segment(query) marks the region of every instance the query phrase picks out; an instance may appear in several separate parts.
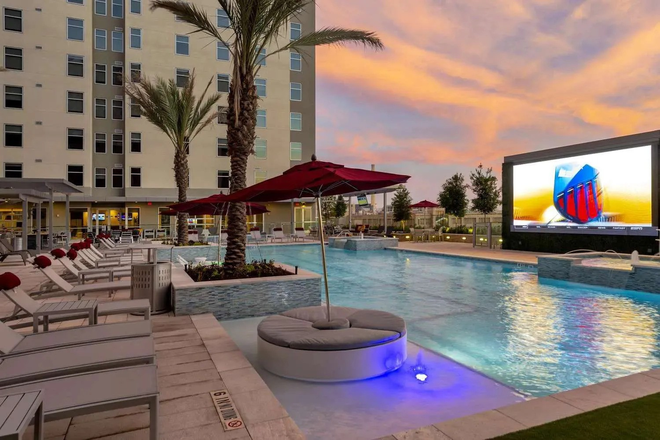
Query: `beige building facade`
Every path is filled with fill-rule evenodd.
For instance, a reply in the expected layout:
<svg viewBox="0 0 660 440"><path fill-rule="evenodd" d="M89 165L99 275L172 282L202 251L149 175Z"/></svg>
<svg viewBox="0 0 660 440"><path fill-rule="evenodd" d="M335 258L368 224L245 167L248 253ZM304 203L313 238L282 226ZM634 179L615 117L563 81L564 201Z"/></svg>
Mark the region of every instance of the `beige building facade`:
<svg viewBox="0 0 660 440"><path fill-rule="evenodd" d="M177 199L173 168L174 149L168 139L144 118L124 94L123 82L158 76L184 84L194 72L198 97L210 81L210 90L221 93L220 105L226 107L232 64L227 49L217 42L196 34L189 34L191 28L163 10L150 11L148 0L4 0L2 8L2 73L3 105L0 110L3 132L3 145L0 151L1 177L67 178L84 192L79 196L72 196L70 212L66 214L63 203L56 204L55 228L63 228L67 214L75 233L97 230L133 228L168 231L170 218L158 214ZM309 160L315 149L315 53L312 47L302 57L296 53L283 53L267 58L256 79L256 86L261 97L255 151L248 163L248 185L279 175L291 166ZM230 179L225 122L221 116L217 122L200 133L191 143L189 156L190 176L189 199L228 191ZM286 203L270 203L271 213L250 220L265 230L293 222L303 223L312 220L307 208ZM300 12L282 32L275 45L280 46L315 28L314 8ZM227 19L215 0L195 0L200 5L232 41ZM0 206L0 228L15 228L20 206ZM213 218L191 218L191 226L211 226Z"/></svg>

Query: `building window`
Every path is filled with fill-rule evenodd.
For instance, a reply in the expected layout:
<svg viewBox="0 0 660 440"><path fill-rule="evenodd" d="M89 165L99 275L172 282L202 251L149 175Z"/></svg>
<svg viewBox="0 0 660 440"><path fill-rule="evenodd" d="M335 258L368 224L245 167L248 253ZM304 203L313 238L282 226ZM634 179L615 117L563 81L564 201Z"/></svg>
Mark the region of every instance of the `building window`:
<svg viewBox="0 0 660 440"><path fill-rule="evenodd" d="M140 118L142 114L140 105L136 103L131 99L130 108L130 114L131 118Z"/></svg>
<svg viewBox="0 0 660 440"><path fill-rule="evenodd" d="M84 104L84 96L83 92L73 92L69 91L67 94L67 113L83 113Z"/></svg>
<svg viewBox="0 0 660 440"><path fill-rule="evenodd" d="M84 60L83 56L75 55L67 55L67 75L75 77L84 77Z"/></svg>
<svg viewBox="0 0 660 440"><path fill-rule="evenodd" d="M130 47L134 49L141 49L142 38L141 29L137 28L131 28L130 31Z"/></svg>
<svg viewBox="0 0 660 440"><path fill-rule="evenodd" d="M95 187L98 188L105 188L106 186L107 172L106 168L95 168Z"/></svg>
<svg viewBox="0 0 660 440"><path fill-rule="evenodd" d="M130 9L131 13L136 14L141 14L141 0L130 0Z"/></svg>
<svg viewBox="0 0 660 440"><path fill-rule="evenodd" d="M217 27L228 28L230 27L230 23L229 18L225 10L223 9L217 9Z"/></svg>
<svg viewBox="0 0 660 440"><path fill-rule="evenodd" d="M112 0L112 4L111 9L112 13L112 17L117 18L123 18L123 4L124 0Z"/></svg>
<svg viewBox="0 0 660 440"><path fill-rule="evenodd" d="M99 98L95 98L95 118L100 119L106 119L107 117L107 103L106 99Z"/></svg>
<svg viewBox="0 0 660 440"><path fill-rule="evenodd" d="M4 143L5 147L23 147L23 125L8 124L4 124Z"/></svg>
<svg viewBox="0 0 660 440"><path fill-rule="evenodd" d="M16 9L4 8L4 30L18 32L22 32L22 11Z"/></svg>
<svg viewBox="0 0 660 440"><path fill-rule="evenodd" d="M290 97L291 101L302 101L302 83L292 82L290 85Z"/></svg>
<svg viewBox="0 0 660 440"><path fill-rule="evenodd" d="M23 109L23 88L19 86L15 86L5 85L4 89L5 97L5 108Z"/></svg>
<svg viewBox="0 0 660 440"><path fill-rule="evenodd" d="M290 22L290 39L293 40L298 40L301 36L301 24L292 22L291 24Z"/></svg>
<svg viewBox="0 0 660 440"><path fill-rule="evenodd" d="M95 0L95 14L104 16L107 15L107 0Z"/></svg>
<svg viewBox="0 0 660 440"><path fill-rule="evenodd" d="M223 42L219 41L217 43L216 52L216 56L217 60L229 61L230 57L230 53L228 48Z"/></svg>
<svg viewBox="0 0 660 440"><path fill-rule="evenodd" d="M301 131L302 129L302 114L300 113L295 112L291 112L290 117L290 129L293 131Z"/></svg>
<svg viewBox="0 0 660 440"><path fill-rule="evenodd" d="M112 119L115 120L123 120L123 113L124 109L123 104L123 100L117 99L113 99L112 102Z"/></svg>
<svg viewBox="0 0 660 440"><path fill-rule="evenodd" d="M217 77L217 91L219 92L223 92L228 93L230 88L230 76L226 74L218 74Z"/></svg>
<svg viewBox="0 0 660 440"><path fill-rule="evenodd" d="M266 128L267 124L267 121L266 110L257 110L257 116L256 127L261 128Z"/></svg>
<svg viewBox="0 0 660 440"><path fill-rule="evenodd" d="M141 187L141 168L139 167L131 167L130 170L130 186L133 187Z"/></svg>
<svg viewBox="0 0 660 440"><path fill-rule="evenodd" d="M67 180L71 183L77 186L83 186L84 176L84 170L83 165L67 165Z"/></svg>
<svg viewBox="0 0 660 440"><path fill-rule="evenodd" d="M8 70L14 70L23 71L23 51L21 48L17 48L5 47L4 54L5 54L4 61L4 67Z"/></svg>
<svg viewBox="0 0 660 440"><path fill-rule="evenodd" d="M123 32L121 31L112 31L112 51L121 53L124 49L123 36Z"/></svg>
<svg viewBox="0 0 660 440"><path fill-rule="evenodd" d="M107 82L107 66L104 64L95 64L95 83L98 84L106 84Z"/></svg>
<svg viewBox="0 0 660 440"><path fill-rule="evenodd" d="M67 40L83 41L84 37L84 21L81 19L67 18Z"/></svg>
<svg viewBox="0 0 660 440"><path fill-rule="evenodd" d="M22 171L23 173L22 163L4 163L4 178L23 178Z"/></svg>
<svg viewBox="0 0 660 440"><path fill-rule="evenodd" d="M290 70L293 71L301 71L302 67L301 54L296 52L291 52L290 55Z"/></svg>
<svg viewBox="0 0 660 440"><path fill-rule="evenodd" d="M123 84L123 66L113 65L112 68L112 85L115 86L122 86Z"/></svg>
<svg viewBox="0 0 660 440"><path fill-rule="evenodd" d="M130 145L130 149L131 153L141 153L141 133L137 132L132 132L134 133L131 133Z"/></svg>
<svg viewBox="0 0 660 440"><path fill-rule="evenodd" d="M67 150L84 150L84 133L83 129L79 129L67 128Z"/></svg>
<svg viewBox="0 0 660 440"><path fill-rule="evenodd" d="M96 50L107 50L107 31L103 29L95 29L95 46L94 46Z"/></svg>
<svg viewBox="0 0 660 440"><path fill-rule="evenodd" d="M266 159L267 157L267 140L258 138L255 141L255 157L258 159Z"/></svg>
<svg viewBox="0 0 660 440"><path fill-rule="evenodd" d="M188 36L180 35L176 35L175 38L175 53L179 55L189 55L189 38Z"/></svg>
<svg viewBox="0 0 660 440"><path fill-rule="evenodd" d="M95 136L95 153L104 154L107 152L107 137L105 133L96 133Z"/></svg>
<svg viewBox="0 0 660 440"><path fill-rule="evenodd" d="M113 168L112 171L112 188L123 188L123 168Z"/></svg>
<svg viewBox="0 0 660 440"><path fill-rule="evenodd" d="M230 172L225 170L219 170L217 174L217 180L218 188L226 189L230 188Z"/></svg>
<svg viewBox="0 0 660 440"><path fill-rule="evenodd" d="M257 64L261 65L262 66L266 66L266 57L267 53L265 48L262 48L259 52L259 54L257 58Z"/></svg>
<svg viewBox="0 0 660 440"><path fill-rule="evenodd" d="M221 124L227 124L228 118L228 107L224 106L218 106L218 123Z"/></svg>
<svg viewBox="0 0 660 440"><path fill-rule="evenodd" d="M255 184L259 183L267 179L267 172L268 171L256 169L254 173L255 179Z"/></svg>
<svg viewBox="0 0 660 440"><path fill-rule="evenodd" d="M226 138L217 138L217 155L220 157L228 157L229 155L228 142Z"/></svg>
<svg viewBox="0 0 660 440"><path fill-rule="evenodd" d="M123 154L123 134L113 134L112 137L112 154L119 154L119 155Z"/></svg>
<svg viewBox="0 0 660 440"><path fill-rule="evenodd" d="M299 142L291 142L290 145L290 160L294 161L298 161L302 160L302 144Z"/></svg>
<svg viewBox="0 0 660 440"><path fill-rule="evenodd" d="M84 4L84 1L82 0L67 0L68 3L72 3L82 5Z"/></svg>
<svg viewBox="0 0 660 440"><path fill-rule="evenodd" d="M266 92L266 79L262 79L258 78L259 79L255 79L255 83L257 94L260 97L266 97L267 93Z"/></svg>
<svg viewBox="0 0 660 440"><path fill-rule="evenodd" d="M176 83L177 87L181 87L181 88L185 87L188 83L190 75L190 73L188 69L183 69L177 68L176 71Z"/></svg>
<svg viewBox="0 0 660 440"><path fill-rule="evenodd" d="M141 78L141 63L131 63L130 65L130 69L131 81L134 82L140 82Z"/></svg>

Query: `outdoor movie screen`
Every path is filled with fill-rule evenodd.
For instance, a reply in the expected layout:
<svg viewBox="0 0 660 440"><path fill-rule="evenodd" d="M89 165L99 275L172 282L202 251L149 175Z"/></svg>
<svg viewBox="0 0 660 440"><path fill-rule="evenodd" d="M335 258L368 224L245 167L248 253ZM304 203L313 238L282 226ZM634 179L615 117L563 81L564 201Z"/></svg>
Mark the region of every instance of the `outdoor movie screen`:
<svg viewBox="0 0 660 440"><path fill-rule="evenodd" d="M656 229L652 226L652 146L644 146L518 165L513 165L513 231L545 232L622 235L657 235Z"/></svg>

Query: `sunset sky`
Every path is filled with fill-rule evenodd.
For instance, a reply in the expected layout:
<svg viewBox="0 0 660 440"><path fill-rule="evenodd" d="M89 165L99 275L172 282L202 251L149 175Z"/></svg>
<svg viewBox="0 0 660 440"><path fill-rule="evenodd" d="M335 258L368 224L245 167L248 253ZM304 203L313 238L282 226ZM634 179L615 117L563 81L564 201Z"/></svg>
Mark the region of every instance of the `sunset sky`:
<svg viewBox="0 0 660 440"><path fill-rule="evenodd" d="M380 170L412 174L409 186L415 200L435 199L443 181L455 172L469 173L480 162L493 167L499 177L502 156L660 128L660 3L656 0L406 0L317 0L317 27L342 26L376 31L387 48L379 53L356 47L319 48L317 52L317 151L319 158L365 168L374 162Z"/></svg>

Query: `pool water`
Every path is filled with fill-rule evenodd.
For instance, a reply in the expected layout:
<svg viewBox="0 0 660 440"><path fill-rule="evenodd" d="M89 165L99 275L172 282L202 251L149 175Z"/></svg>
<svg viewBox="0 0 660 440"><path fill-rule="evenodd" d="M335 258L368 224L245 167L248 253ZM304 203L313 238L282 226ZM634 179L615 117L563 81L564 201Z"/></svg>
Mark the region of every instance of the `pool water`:
<svg viewBox="0 0 660 440"><path fill-rule="evenodd" d="M596 287L538 278L534 268L461 258L453 258L390 250L357 252L328 248L327 255L331 301L333 305L384 310L398 314L406 320L411 341L442 354L529 395L540 396L571 389L654 368L660 367L660 295ZM320 246L266 246L250 250L248 257L271 259L321 273Z"/></svg>

